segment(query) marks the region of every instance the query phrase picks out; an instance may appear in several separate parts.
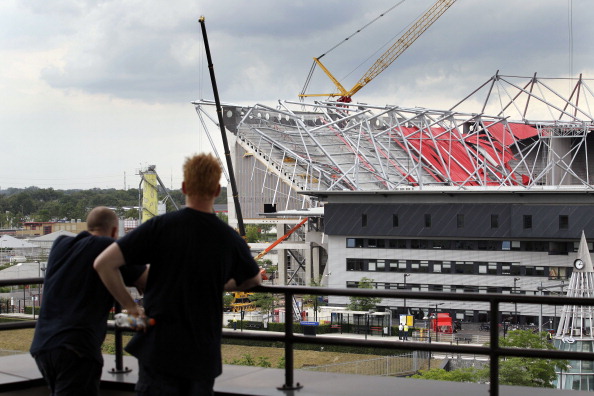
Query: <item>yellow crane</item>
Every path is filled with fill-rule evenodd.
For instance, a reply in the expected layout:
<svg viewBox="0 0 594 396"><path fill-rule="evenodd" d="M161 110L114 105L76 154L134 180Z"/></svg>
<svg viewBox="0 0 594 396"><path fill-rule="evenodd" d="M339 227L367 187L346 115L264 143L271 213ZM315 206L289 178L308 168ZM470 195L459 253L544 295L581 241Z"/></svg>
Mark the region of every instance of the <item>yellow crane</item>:
<svg viewBox="0 0 594 396"><path fill-rule="evenodd" d="M339 101L349 103L353 95L370 82L388 67L421 35L450 7L454 4L456 0L438 0L435 4L412 24L410 28L399 37L392 45L369 69L350 90L346 90L343 86L321 62L319 57L314 59L315 64L317 64L331 80L339 91L338 93L324 94L305 94L305 88L299 97L333 97L340 96Z"/></svg>

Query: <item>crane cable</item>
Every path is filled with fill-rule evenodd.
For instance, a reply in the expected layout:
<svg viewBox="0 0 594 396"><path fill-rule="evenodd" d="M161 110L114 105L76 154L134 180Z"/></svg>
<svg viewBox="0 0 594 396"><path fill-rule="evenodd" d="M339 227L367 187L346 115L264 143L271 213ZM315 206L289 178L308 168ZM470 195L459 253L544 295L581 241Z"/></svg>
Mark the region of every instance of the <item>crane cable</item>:
<svg viewBox="0 0 594 396"><path fill-rule="evenodd" d="M366 24L361 28L356 31L338 43L318 57L316 59L320 59L347 41L354 36L359 33L382 17L390 12L395 8L405 2L407 0L402 0L397 3ZM307 76L306 81L300 95L304 95L311 80L314 71L317 65L315 61L314 61ZM303 100L303 97L300 98Z"/></svg>

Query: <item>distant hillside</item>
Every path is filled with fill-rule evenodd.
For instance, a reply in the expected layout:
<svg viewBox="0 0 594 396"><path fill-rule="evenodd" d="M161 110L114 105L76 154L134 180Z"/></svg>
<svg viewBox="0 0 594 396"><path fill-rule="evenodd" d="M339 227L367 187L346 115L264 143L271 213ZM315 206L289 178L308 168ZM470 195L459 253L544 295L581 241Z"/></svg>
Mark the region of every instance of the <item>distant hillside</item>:
<svg viewBox="0 0 594 396"><path fill-rule="evenodd" d="M137 209L133 209L139 206L139 194L138 189L119 190L115 189L95 189L83 190L79 189L61 190L55 190L51 188L28 187L23 189L11 188L0 190L0 228L7 228L18 227L23 221L50 221L62 219L85 219L90 209L97 206L106 206L115 208L119 216L137 218ZM169 194L180 207L184 204L184 197L180 190L168 190ZM220 204L226 204L226 186L215 203ZM174 210L174 205L167 199L167 210ZM166 194L161 192L159 199L165 198Z"/></svg>

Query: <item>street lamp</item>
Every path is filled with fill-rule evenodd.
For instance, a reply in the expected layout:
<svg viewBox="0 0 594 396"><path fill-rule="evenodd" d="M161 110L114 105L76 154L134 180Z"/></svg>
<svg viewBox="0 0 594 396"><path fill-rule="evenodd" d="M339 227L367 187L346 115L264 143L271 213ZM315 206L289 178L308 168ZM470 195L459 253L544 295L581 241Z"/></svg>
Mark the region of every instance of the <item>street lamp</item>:
<svg viewBox="0 0 594 396"><path fill-rule="evenodd" d="M515 311L514 313L516 326L518 323L518 315L517 306L517 302L515 302ZM516 283L521 278L515 277L514 280L514 286L513 293L516 294L517 294Z"/></svg>
<svg viewBox="0 0 594 396"><path fill-rule="evenodd" d="M404 273L403 276L404 286L404 290L406 291L407 289L407 285L406 287L407 281L407 277L411 275L408 273ZM407 315L406 298L405 297L403 302L404 306L404 308L405 318Z"/></svg>
<svg viewBox="0 0 594 396"><path fill-rule="evenodd" d="M429 343L431 343L431 320L432 316L430 312L429 313L428 317L429 321L428 332ZM444 304L445 303L437 303L433 304L429 304L435 306L435 311L434 313L436 319L437 317L437 307Z"/></svg>
<svg viewBox="0 0 594 396"><path fill-rule="evenodd" d="M428 333L428 342L431 343L431 314L429 311L429 317L428 315L429 320ZM432 368L431 367L431 361L432 353L430 349L428 357L428 369ZM437 318L437 307L444 304L445 303L436 303L434 304L430 304L431 307L431 305L435 305L435 318Z"/></svg>

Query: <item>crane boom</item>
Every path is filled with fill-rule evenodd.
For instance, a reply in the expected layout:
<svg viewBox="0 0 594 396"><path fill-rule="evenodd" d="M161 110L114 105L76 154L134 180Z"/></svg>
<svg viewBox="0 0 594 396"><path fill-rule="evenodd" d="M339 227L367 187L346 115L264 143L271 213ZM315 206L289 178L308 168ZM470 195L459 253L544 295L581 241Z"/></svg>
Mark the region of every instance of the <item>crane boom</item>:
<svg viewBox="0 0 594 396"><path fill-rule="evenodd" d="M413 23L409 29L400 36L394 44L377 60L351 89L347 91L340 83L321 62L317 57L313 59L322 69L329 78L333 81L339 92L330 94L300 94L299 97L322 96L341 97L338 101L350 102L350 97L370 82L394 62L404 51L410 47L415 40L419 37L440 17L454 4L456 0L438 0L432 7Z"/></svg>

